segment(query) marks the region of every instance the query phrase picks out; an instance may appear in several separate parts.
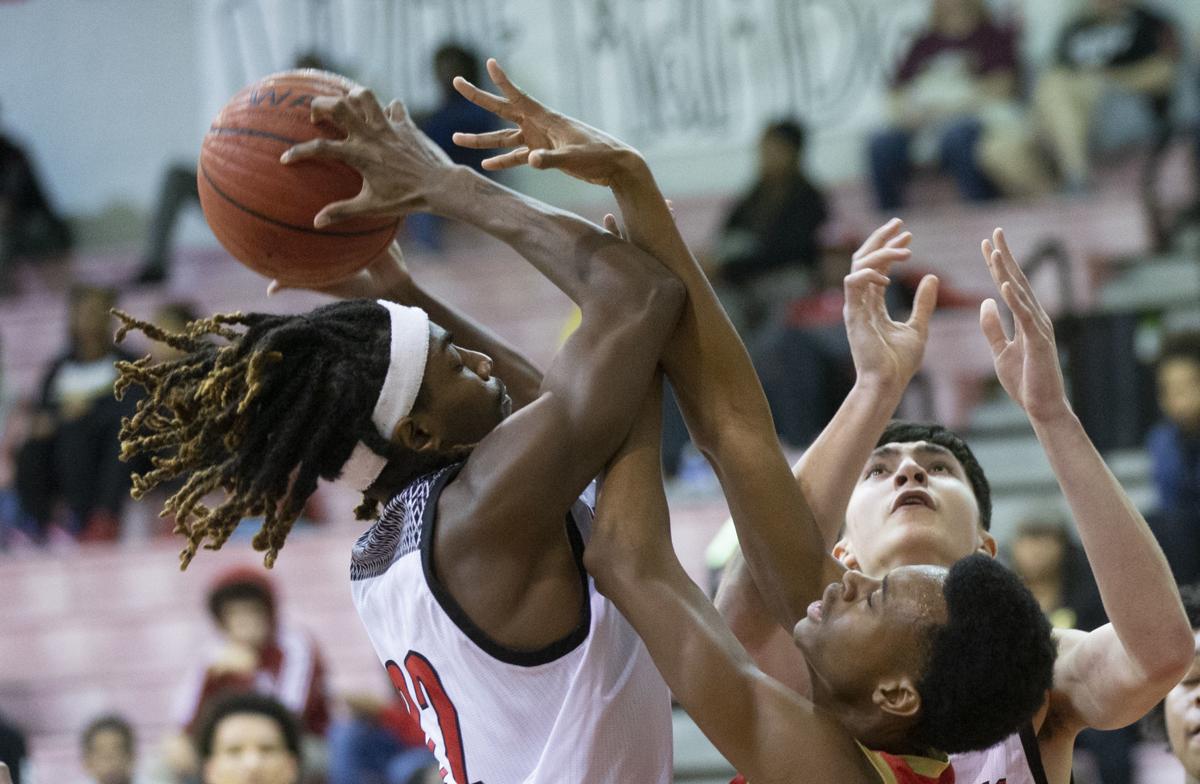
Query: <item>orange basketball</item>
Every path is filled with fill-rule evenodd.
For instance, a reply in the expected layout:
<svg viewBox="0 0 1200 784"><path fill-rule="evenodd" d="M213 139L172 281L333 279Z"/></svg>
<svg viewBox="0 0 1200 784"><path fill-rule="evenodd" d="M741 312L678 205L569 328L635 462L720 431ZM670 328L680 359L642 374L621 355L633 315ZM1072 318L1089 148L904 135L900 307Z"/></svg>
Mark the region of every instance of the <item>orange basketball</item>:
<svg viewBox="0 0 1200 784"><path fill-rule="evenodd" d="M398 219L361 218L317 229L313 225L314 216L327 203L354 197L361 190L362 178L356 170L336 160L308 160L284 166L278 159L291 146L315 138L341 138L345 135L331 125L310 122L310 103L315 96L345 96L356 86L350 79L313 68L276 73L242 89L219 111L202 143L197 175L201 204L208 223L221 244L238 260L263 275L292 286L320 286L356 273L388 246L397 231Z"/></svg>

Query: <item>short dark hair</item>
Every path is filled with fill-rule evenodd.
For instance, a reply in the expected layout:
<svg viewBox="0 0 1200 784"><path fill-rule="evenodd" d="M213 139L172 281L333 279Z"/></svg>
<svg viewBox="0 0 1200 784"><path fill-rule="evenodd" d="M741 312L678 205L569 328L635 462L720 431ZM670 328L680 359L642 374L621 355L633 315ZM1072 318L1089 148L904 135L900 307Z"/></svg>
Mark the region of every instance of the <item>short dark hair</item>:
<svg viewBox="0 0 1200 784"><path fill-rule="evenodd" d="M975 554L953 564L943 586L949 620L931 630L925 670L917 686L923 704L912 740L924 747L952 754L986 748L1016 732L1033 717L1044 702L1052 683L1055 649L1049 624L1034 597L1015 574L987 555Z"/></svg>
<svg viewBox="0 0 1200 784"><path fill-rule="evenodd" d="M122 738L126 751L130 756L134 755L136 740L133 728L125 718L117 714L106 714L92 720L83 731L81 738L82 748L85 755L91 752L91 745L97 735L109 731L118 733Z"/></svg>
<svg viewBox="0 0 1200 784"><path fill-rule="evenodd" d="M471 49L459 43L449 42L439 46L434 55L434 65L439 77L459 75L474 84L478 84L481 72L478 55ZM448 85L442 84L443 89Z"/></svg>
<svg viewBox="0 0 1200 784"><path fill-rule="evenodd" d="M1200 331L1181 331L1164 336L1162 342L1157 363L1158 369L1167 362L1173 360L1184 360L1200 366Z"/></svg>
<svg viewBox="0 0 1200 784"><path fill-rule="evenodd" d="M992 507L989 482L984 471L968 445L958 434L943 426L932 423L920 423L901 420L894 420L887 425L877 442L876 448L891 443L910 443L922 441L938 445L948 449L963 466L977 503L981 525L984 530L990 530Z"/></svg>
<svg viewBox="0 0 1200 784"><path fill-rule="evenodd" d="M222 614L227 603L233 601L255 601L260 603L269 616L275 617L275 598L268 583L263 579L254 579L249 576L232 575L230 579L220 581L208 595L208 608L211 615L217 623L222 623Z"/></svg>
<svg viewBox="0 0 1200 784"><path fill-rule="evenodd" d="M807 130L801 122L793 118L783 118L772 122L766 126L763 132L763 137L773 136L784 141L794 148L798 156L805 148L807 137Z"/></svg>
<svg viewBox="0 0 1200 784"><path fill-rule="evenodd" d="M214 701L204 712L195 729L194 736L195 747L201 759L206 760L212 756L216 732L221 722L231 715L248 714L265 717L274 721L280 730L286 747L299 763L302 759L300 726L294 714L279 701L269 696L252 692L231 693Z"/></svg>

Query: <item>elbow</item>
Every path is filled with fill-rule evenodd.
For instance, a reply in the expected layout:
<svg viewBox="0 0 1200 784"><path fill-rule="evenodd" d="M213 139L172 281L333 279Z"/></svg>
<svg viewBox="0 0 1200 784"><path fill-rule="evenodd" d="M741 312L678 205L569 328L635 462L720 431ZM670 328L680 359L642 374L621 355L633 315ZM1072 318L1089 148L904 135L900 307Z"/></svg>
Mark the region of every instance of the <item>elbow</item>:
<svg viewBox="0 0 1200 784"><path fill-rule="evenodd" d="M1188 623L1185 621L1161 642L1161 662L1150 675L1158 682L1166 684L1168 690L1181 681L1192 667L1196 654L1196 638Z"/></svg>

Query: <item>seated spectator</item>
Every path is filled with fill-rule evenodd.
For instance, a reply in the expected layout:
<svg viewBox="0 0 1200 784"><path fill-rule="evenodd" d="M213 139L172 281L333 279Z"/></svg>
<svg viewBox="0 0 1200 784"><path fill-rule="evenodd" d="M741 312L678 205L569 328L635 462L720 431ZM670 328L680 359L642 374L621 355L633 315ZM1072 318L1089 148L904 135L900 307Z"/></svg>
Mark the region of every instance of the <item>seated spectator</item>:
<svg viewBox="0 0 1200 784"><path fill-rule="evenodd" d="M28 751L24 734L0 715L0 762L7 766L13 784L21 784L23 770L26 764Z"/></svg>
<svg viewBox="0 0 1200 784"><path fill-rule="evenodd" d="M17 142L0 133L0 297L11 292L12 262L19 257L43 257L63 253L72 246L72 235L67 223L53 208L40 182L30 157Z"/></svg>
<svg viewBox="0 0 1200 784"><path fill-rule="evenodd" d="M220 645L194 669L181 690L176 708L176 718L181 729L193 728L213 700L225 694L251 692L268 695L278 700L298 716L306 739L315 754L320 752L330 719L323 661L315 644L307 635L280 624L276 595L271 583L260 568L234 568L219 576L209 593L208 608L221 638ZM188 759L185 747L176 740L169 751L169 765L177 777L184 778L194 772L195 759Z"/></svg>
<svg viewBox="0 0 1200 784"><path fill-rule="evenodd" d="M1021 150L1020 135L1024 133L1014 103L1017 93L1017 58L1014 34L992 22L982 0L934 0L928 31L915 39L894 78L889 97L890 126L870 138L869 161L877 205L886 212L903 206L905 188L914 161L923 164L937 162L954 178L961 196L968 201L982 201L999 195L994 174L1004 174L1002 165L987 171L981 161L995 162ZM994 147L985 160L981 150Z"/></svg>
<svg viewBox="0 0 1200 784"><path fill-rule="evenodd" d="M1059 37L1055 65L1040 78L1035 90L1034 101L1038 122L1068 192L1086 191L1091 181L1090 141L1098 151L1109 152L1134 142L1148 141L1167 116L1180 53L1173 25L1143 4L1124 0L1089 0L1086 10L1063 30Z"/></svg>
<svg viewBox="0 0 1200 784"><path fill-rule="evenodd" d="M336 722L330 730L328 784L357 784L368 781L380 784L432 784L440 780L436 758L426 747L424 736L419 724L397 697L389 702L370 695L356 695L345 698L350 714L348 719Z"/></svg>
<svg viewBox="0 0 1200 784"><path fill-rule="evenodd" d="M1200 726L1197 720L1197 710L1200 705L1200 584L1182 585L1180 592L1185 610L1197 639L1197 655L1191 668L1180 683L1169 692L1157 711L1151 714L1151 725L1165 725L1165 734L1171 751L1182 764L1189 784L1200 780L1200 743L1197 743L1196 733Z"/></svg>
<svg viewBox="0 0 1200 784"><path fill-rule="evenodd" d="M1156 372L1159 406L1164 418L1153 427L1147 438L1147 446L1152 462L1152 472L1158 494L1159 512L1154 518L1154 528L1178 582L1182 584L1200 580L1200 333L1186 332L1166 337L1161 349Z"/></svg>
<svg viewBox="0 0 1200 784"><path fill-rule="evenodd" d="M807 130L794 120L783 120L771 124L763 130L758 149L758 176L751 188L740 197L726 217L720 233L709 273L734 324L746 337L767 322L772 310L805 293L815 284L821 260L819 233L829 214L824 196L811 182L802 168Z"/></svg>
<svg viewBox="0 0 1200 784"><path fill-rule="evenodd" d="M120 461L118 436L122 416L131 415L137 400L116 401L112 389L117 376L115 361L130 358L113 344L114 324L109 311L115 304L115 292L109 289L79 285L71 290L69 301L69 337L67 350L52 362L44 375L29 438L18 451L16 473L18 496L24 511L37 521L42 536L52 521L58 521L68 533L88 541L114 540L118 537L120 516L129 492L131 467ZM61 500L68 509L65 517L56 513L56 506Z"/></svg>
<svg viewBox="0 0 1200 784"><path fill-rule="evenodd" d="M478 86L482 72L479 56L471 49L455 43L446 43L438 48L433 57L433 76L440 91L441 101L433 111L413 117L416 123L454 162L488 174L482 167L482 161L496 151L462 147L453 143L453 133L460 132L477 134L497 130L500 126L495 115L464 98L451 84L455 76L461 76ZM404 226L409 235L431 251L441 251L443 220L429 213L415 212L406 216Z"/></svg>
<svg viewBox="0 0 1200 784"><path fill-rule="evenodd" d="M136 765L136 748L134 731L125 719L116 715L106 715L93 720L86 728L82 736L83 763L92 784L133 784Z"/></svg>
<svg viewBox="0 0 1200 784"><path fill-rule="evenodd" d="M200 759L203 784L298 784L302 778L301 732L295 716L279 701L264 695L246 693L229 695L209 707L195 732L195 747Z"/></svg>

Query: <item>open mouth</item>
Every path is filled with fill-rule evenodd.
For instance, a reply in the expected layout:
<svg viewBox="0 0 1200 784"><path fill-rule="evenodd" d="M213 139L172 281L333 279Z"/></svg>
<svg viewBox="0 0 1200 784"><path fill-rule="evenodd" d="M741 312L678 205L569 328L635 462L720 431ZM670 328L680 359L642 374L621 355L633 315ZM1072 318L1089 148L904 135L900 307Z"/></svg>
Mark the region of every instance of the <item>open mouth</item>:
<svg viewBox="0 0 1200 784"><path fill-rule="evenodd" d="M930 509L934 509L934 504L931 496L927 491L921 490L910 490L902 493L894 500L891 511L894 512L903 507L910 506L922 506Z"/></svg>

